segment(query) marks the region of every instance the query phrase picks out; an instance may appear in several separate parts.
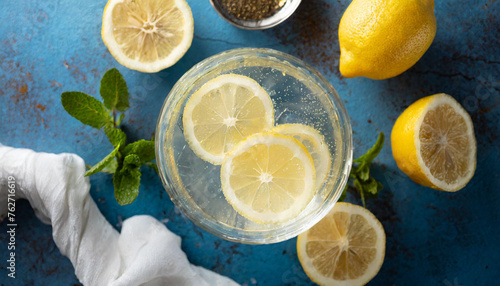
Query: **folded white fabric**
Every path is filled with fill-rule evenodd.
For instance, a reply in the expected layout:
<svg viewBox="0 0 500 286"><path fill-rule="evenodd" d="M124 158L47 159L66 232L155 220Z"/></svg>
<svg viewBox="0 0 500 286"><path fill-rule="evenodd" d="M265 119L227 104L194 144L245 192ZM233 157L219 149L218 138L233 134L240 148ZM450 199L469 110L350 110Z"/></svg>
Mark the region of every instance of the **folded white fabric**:
<svg viewBox="0 0 500 286"><path fill-rule="evenodd" d="M121 235L108 223L89 194L90 186L88 178L84 178L85 166L83 159L73 154L58 154L38 153L31 150L7 147L0 144L0 214L3 218L7 212L8 176L15 178L16 198L24 198L29 201L39 219L43 222L52 225L54 240L61 253L69 258L75 269L76 277L85 285L225 285L239 285L232 280L201 267L195 266L189 263L185 254L180 247L181 239L153 217L144 215L132 217L124 221Z"/></svg>

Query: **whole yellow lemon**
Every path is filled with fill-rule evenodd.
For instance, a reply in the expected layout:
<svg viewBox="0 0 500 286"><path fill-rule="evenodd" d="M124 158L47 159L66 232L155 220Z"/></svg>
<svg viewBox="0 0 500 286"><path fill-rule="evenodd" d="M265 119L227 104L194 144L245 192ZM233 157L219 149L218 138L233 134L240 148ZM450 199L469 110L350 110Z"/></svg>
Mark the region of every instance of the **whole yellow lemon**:
<svg viewBox="0 0 500 286"><path fill-rule="evenodd" d="M339 27L339 41L341 53L340 58L340 72L347 78L362 76L374 79L386 79L399 75L411 67L420 59L431 44L436 34L436 19L434 13L434 0L353 0L342 17Z"/></svg>

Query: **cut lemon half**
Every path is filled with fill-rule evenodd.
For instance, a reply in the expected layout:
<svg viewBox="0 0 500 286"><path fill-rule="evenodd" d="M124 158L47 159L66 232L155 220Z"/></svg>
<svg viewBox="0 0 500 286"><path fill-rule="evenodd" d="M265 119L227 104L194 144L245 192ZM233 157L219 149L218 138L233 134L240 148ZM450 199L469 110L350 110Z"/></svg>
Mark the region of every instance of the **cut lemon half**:
<svg viewBox="0 0 500 286"><path fill-rule="evenodd" d="M297 251L300 262L304 270L310 279L319 285L346 285L353 286L366 284L377 274L383 264L385 253L386 236L382 225L373 214L363 207L347 203L335 203L331 212L312 228L298 236L297 245Z"/></svg>
<svg viewBox="0 0 500 286"><path fill-rule="evenodd" d="M443 191L454 192L460 190L471 180L476 168L476 155L477 149L472 120L469 115L457 101L447 94L437 94L420 99L412 104L399 116L392 130L391 141L393 156L399 168L413 180L422 185Z"/></svg>
<svg viewBox="0 0 500 286"><path fill-rule="evenodd" d="M193 17L189 6L185 0L109 0L104 10L101 33L103 41L115 59L125 67L143 72L153 73L171 66L177 62L186 52L191 44L193 36Z"/></svg>
<svg viewBox="0 0 500 286"><path fill-rule="evenodd" d="M316 188L321 188L330 169L331 159L329 149L324 139L324 136L318 131L312 127L301 124L283 124L275 127L270 131L293 137L303 144L311 156L313 160L316 172Z"/></svg>
<svg viewBox="0 0 500 286"><path fill-rule="evenodd" d="M269 130L274 124L274 110L272 100L264 89L254 80L245 76L232 74L218 76L209 81L193 94L186 104L183 115L184 136L189 145L197 156L215 165L221 164L227 152L240 141L253 134Z"/></svg>
<svg viewBox="0 0 500 286"><path fill-rule="evenodd" d="M221 169L221 181L222 189L226 199L238 213L254 222L263 224L282 223L294 218L304 209L311 200L315 191L315 171L313 162L311 157L303 145L292 137L270 132L252 135L234 147L224 160Z"/></svg>

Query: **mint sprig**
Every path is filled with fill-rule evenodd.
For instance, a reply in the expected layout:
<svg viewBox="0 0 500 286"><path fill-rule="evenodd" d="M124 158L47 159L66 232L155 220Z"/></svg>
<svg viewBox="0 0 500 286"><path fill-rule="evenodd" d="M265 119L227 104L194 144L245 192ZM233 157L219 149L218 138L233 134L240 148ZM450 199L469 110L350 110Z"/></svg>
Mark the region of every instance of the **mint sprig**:
<svg viewBox="0 0 500 286"><path fill-rule="evenodd" d="M350 179L354 179L353 184L360 194L361 199L364 207L366 208L365 199L371 197L376 197L379 191L383 189L383 185L372 177L370 175L370 166L372 162L380 152L382 150L385 139L385 136L383 132L380 132L377 140L373 147L369 149L366 153L357 159L353 160L353 165L349 177ZM348 183L344 189L339 201L343 201L347 195Z"/></svg>
<svg viewBox="0 0 500 286"><path fill-rule="evenodd" d="M127 144L127 136L120 127L120 125L125 115L122 113L117 117L117 112L123 112L129 108L129 92L125 81L123 77L117 69L114 68L107 71L101 80L100 92L103 102L102 102L91 96L81 92L64 92L61 96L61 102L65 110L73 117L85 124L98 129L104 128L105 133L114 148L106 157L87 171L84 176L89 176L99 172L112 173L113 177L114 192L115 198L120 205L126 205L131 203L137 198L139 191L141 173L140 169L142 165L155 166L151 161L155 159L155 146L154 139L150 140L140 140Z"/></svg>

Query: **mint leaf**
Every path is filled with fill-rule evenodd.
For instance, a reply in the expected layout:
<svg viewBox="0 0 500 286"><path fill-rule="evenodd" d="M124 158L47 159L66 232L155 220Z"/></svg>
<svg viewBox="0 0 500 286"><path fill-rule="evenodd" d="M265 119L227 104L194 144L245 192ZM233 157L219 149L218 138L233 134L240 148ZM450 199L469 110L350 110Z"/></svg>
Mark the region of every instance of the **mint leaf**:
<svg viewBox="0 0 500 286"><path fill-rule="evenodd" d="M142 163L148 162L154 159L155 159L155 142L153 141L144 140L140 140L129 144L124 148L123 153L126 156L130 154L134 154L138 155Z"/></svg>
<svg viewBox="0 0 500 286"><path fill-rule="evenodd" d="M118 167L118 162L116 158L116 157L102 169L101 172L105 173L114 174L116 171Z"/></svg>
<svg viewBox="0 0 500 286"><path fill-rule="evenodd" d="M384 142L385 138L384 133L380 132L377 140L374 146L368 150L365 154L358 158L353 161L353 165L349 177L354 179L353 183L355 188L359 191L363 206L366 207L365 202L365 198L377 197L379 191L383 188L382 184L370 176L370 172L369 168L371 163L380 152L383 147ZM345 198L344 192L345 194L347 187L347 185L342 195L341 194L341 198Z"/></svg>
<svg viewBox="0 0 500 286"><path fill-rule="evenodd" d="M381 186L381 183L376 181L374 178L370 178L370 180L366 183L362 184L364 185L364 189L367 194L376 195L378 194L379 188L379 183Z"/></svg>
<svg viewBox="0 0 500 286"><path fill-rule="evenodd" d="M125 81L119 71L115 68L114 68L107 71L104 75L101 81L100 93L104 101L104 105L110 110L115 109L119 111L125 111L129 106L129 95L127 86Z"/></svg>
<svg viewBox="0 0 500 286"><path fill-rule="evenodd" d="M119 144L114 150L98 163L85 173L85 176L89 176L94 174L100 171L105 168L108 164L110 164L115 157L117 153L120 146Z"/></svg>
<svg viewBox="0 0 500 286"><path fill-rule="evenodd" d="M121 113L117 121L116 122L116 126L119 126L123 120L123 119L125 115L124 113Z"/></svg>
<svg viewBox="0 0 500 286"><path fill-rule="evenodd" d="M138 167L133 166L129 165L124 165L119 171L114 174L113 178L114 192L115 198L120 205L127 205L133 202L137 198L139 191L141 173Z"/></svg>
<svg viewBox="0 0 500 286"><path fill-rule="evenodd" d="M135 154L130 154L126 156L124 160L124 167L130 167L128 166L135 167L140 167L142 164L139 156Z"/></svg>
<svg viewBox="0 0 500 286"><path fill-rule="evenodd" d="M365 195L364 197L365 192L363 186L357 178L354 182L354 184L355 188L359 191L363 206L364 207L366 207L365 200Z"/></svg>
<svg viewBox="0 0 500 286"><path fill-rule="evenodd" d="M354 160L353 159L353 163L361 163L365 162L366 163L370 163L379 153L382 150L385 139L385 136L383 132L380 132L377 140L374 146L368 150L365 154L358 158Z"/></svg>
<svg viewBox="0 0 500 286"><path fill-rule="evenodd" d="M357 174L358 178L362 181L366 181L370 178L369 171L369 165L371 164L360 164L360 165L357 169Z"/></svg>
<svg viewBox="0 0 500 286"><path fill-rule="evenodd" d="M125 146L126 140L126 135L121 129L113 127L113 125L112 124L108 124L104 127L104 131L108 138L111 144L115 147L119 145L124 146Z"/></svg>
<svg viewBox="0 0 500 286"><path fill-rule="evenodd" d="M112 119L101 102L94 98L84 93L80 92L72 91L74 92L66 92L62 93L61 97L61 101L64 108L70 115L78 120L84 124L100 129L103 126Z"/></svg>

